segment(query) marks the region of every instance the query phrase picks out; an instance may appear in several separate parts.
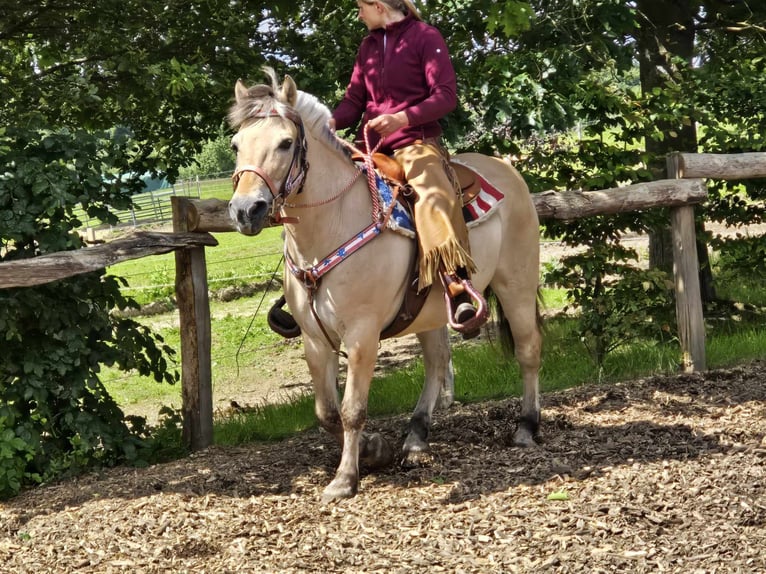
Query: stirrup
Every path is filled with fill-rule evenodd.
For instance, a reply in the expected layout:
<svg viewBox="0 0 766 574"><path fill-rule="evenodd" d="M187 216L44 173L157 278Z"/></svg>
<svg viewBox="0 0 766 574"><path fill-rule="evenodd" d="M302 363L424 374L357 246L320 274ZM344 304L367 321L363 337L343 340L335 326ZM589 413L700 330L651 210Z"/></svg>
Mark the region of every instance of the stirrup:
<svg viewBox="0 0 766 574"><path fill-rule="evenodd" d="M486 302L482 295L476 290L468 279L457 278L453 275L442 274L445 300L447 307L449 327L460 333L466 338L472 338L476 336L480 328L488 321L488 310ZM472 302L461 302L453 311L453 297L465 292Z"/></svg>
<svg viewBox="0 0 766 574"><path fill-rule="evenodd" d="M295 338L301 335L301 330L292 315L283 309L286 300L283 294L274 304L270 309L267 315L267 322L270 328L275 332L285 338Z"/></svg>
<svg viewBox="0 0 766 574"><path fill-rule="evenodd" d="M476 309L472 303L467 300L457 304L454 314L454 323L466 325L467 324L476 317ZM480 333L480 326L478 326L472 330L466 330L462 332L462 339L467 340L477 337ZM470 299L467 295L463 298ZM453 300L453 305L458 301Z"/></svg>

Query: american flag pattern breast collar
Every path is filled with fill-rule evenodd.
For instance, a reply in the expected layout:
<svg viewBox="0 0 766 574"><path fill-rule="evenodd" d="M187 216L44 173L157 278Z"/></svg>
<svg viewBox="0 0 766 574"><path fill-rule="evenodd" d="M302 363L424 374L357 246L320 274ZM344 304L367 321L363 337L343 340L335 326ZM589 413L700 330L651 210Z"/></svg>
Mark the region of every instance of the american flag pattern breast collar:
<svg viewBox="0 0 766 574"><path fill-rule="evenodd" d="M310 289L316 289L322 276L344 261L348 256L352 255L378 236L382 230L382 222L374 222L325 257L317 264L305 269L298 266L293 260L285 245L285 261L289 272Z"/></svg>

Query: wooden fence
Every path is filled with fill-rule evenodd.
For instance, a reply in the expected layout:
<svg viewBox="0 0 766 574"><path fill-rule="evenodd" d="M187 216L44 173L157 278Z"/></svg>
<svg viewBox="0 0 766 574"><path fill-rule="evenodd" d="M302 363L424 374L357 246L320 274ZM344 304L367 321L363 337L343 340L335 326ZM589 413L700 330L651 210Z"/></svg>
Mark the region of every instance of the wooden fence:
<svg viewBox="0 0 766 574"><path fill-rule="evenodd" d="M142 233L106 244L18 261L0 263L0 288L36 285L95 270L126 260L172 251L176 252L176 290L180 319L182 374L182 403L184 440L191 449L198 450L213 444L213 417L210 316L204 247L218 245L209 232L234 231L227 213L225 200L197 200L176 196L172 200L174 234ZM544 192L532 196L540 219L572 220L584 217L667 207L671 208L671 223L674 248L674 271L679 331L684 371L705 370L704 327L700 294L694 220L694 205L705 200L707 193L704 178L737 179L766 177L766 153L727 155L678 153L667 158L669 179L594 192Z"/></svg>

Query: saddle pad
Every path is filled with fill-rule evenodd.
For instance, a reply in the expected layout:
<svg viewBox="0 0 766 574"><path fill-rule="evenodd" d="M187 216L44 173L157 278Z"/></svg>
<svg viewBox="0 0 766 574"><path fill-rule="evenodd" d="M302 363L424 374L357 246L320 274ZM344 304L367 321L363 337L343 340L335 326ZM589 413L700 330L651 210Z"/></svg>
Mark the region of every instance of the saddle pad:
<svg viewBox="0 0 766 574"><path fill-rule="evenodd" d="M464 170L470 170L475 181L474 188L469 194L464 189L464 199L465 203L462 210L468 228L478 225L490 215L504 198L504 194L472 168L453 161L453 164L457 165ZM414 237L416 233L413 219L408 209L397 201L388 223L388 228L407 237ZM391 188L380 175L376 173L376 183L382 207L385 211L390 206L393 196Z"/></svg>
<svg viewBox="0 0 766 574"><path fill-rule="evenodd" d="M392 230L406 237L412 238L416 236L414 222L408 208L398 201L395 204L388 222L387 227ZM393 199L393 192L387 182L376 172L376 185L381 203L381 207L384 212L389 208ZM366 172L366 167L362 169Z"/></svg>
<svg viewBox="0 0 766 574"><path fill-rule="evenodd" d="M486 219L496 208L504 198L504 194L474 169L453 159L451 163L459 178L463 192L463 216L468 228L478 225Z"/></svg>

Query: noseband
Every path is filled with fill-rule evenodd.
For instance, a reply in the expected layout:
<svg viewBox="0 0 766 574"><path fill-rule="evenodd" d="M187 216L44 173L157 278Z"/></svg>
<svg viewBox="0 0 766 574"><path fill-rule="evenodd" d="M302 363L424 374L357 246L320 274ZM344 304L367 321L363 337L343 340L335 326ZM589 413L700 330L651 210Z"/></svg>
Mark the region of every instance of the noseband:
<svg viewBox="0 0 766 574"><path fill-rule="evenodd" d="M272 179L260 166L248 165L237 167L232 176L233 187L235 192L243 173L253 173L260 177L267 185L274 200L272 204L272 216L274 216L287 198L293 191L300 193L302 189L309 166L307 158L307 144L304 125L300 116L289 108L282 113L273 108L269 111L256 114L252 118L285 117L294 123L298 129L298 141L295 146L288 174L278 191Z"/></svg>

